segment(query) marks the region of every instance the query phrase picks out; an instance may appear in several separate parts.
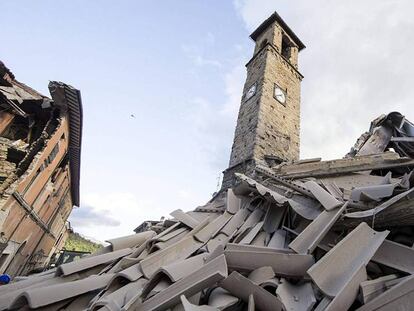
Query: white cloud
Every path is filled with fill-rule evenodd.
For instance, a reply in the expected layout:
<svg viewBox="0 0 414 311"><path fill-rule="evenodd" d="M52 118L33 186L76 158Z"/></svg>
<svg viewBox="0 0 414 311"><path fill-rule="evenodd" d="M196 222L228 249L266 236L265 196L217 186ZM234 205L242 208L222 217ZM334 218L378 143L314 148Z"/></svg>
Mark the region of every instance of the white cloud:
<svg viewBox="0 0 414 311"><path fill-rule="evenodd" d="M216 39L214 34L210 32L208 32L206 36L206 42L212 45L215 44Z"/></svg>
<svg viewBox="0 0 414 311"><path fill-rule="evenodd" d="M194 135L194 141L198 142L196 146L199 155L204 163L208 163L212 169L216 170L219 176L226 167L230 154L231 147L241 96L243 86L246 74L244 67L239 64L243 62L241 58L238 64L233 67L227 72L223 73L223 77L225 98L218 103L214 103L202 97L196 97L190 100L189 109L191 110L185 116L190 122L189 126L192 130L192 135Z"/></svg>
<svg viewBox="0 0 414 311"><path fill-rule="evenodd" d="M69 221L71 221L75 231L87 236L94 237L103 240L126 235L132 234L134 229L145 220L159 220L162 216L166 216L164 211L156 206L146 197L142 196L138 198L135 194L124 192L115 192L113 193L91 193L83 195L83 201L80 208L74 210L70 217Z"/></svg>
<svg viewBox="0 0 414 311"><path fill-rule="evenodd" d="M321 156L325 158L342 157L349 149L360 134L368 129L370 121L381 114L397 110L406 115L408 119L414 120L412 105L414 77L412 73L414 69L412 58L414 50L414 21L411 14L414 8L414 3L407 0L403 1L389 0L382 1L370 0L361 1L351 0L347 1L303 0L293 2L285 0L276 2L272 0L238 0L233 3L250 32L276 9L279 13L308 47L300 54L300 70L305 76L302 86L302 97L301 150L302 158Z"/></svg>
<svg viewBox="0 0 414 311"><path fill-rule="evenodd" d="M194 197L192 193L188 190L184 189L182 189L178 191L178 197L181 199L188 200L192 200Z"/></svg>
<svg viewBox="0 0 414 311"><path fill-rule="evenodd" d="M275 11L275 6L276 2L271 0L267 1L257 0L258 1L252 0L234 0L234 5L236 9L243 19L248 29L248 30L252 30L256 27L270 15L269 13Z"/></svg>
<svg viewBox="0 0 414 311"><path fill-rule="evenodd" d="M195 65L199 67L208 66L216 67L218 68L222 67L222 63L215 59L210 58L205 55L207 53L205 47L207 45L213 45L215 41L214 34L208 33L205 40L198 44L184 44L180 47L184 53L193 63Z"/></svg>
<svg viewBox="0 0 414 311"><path fill-rule="evenodd" d="M109 212L108 210L98 210L92 206L84 205L83 204L82 208L76 208L71 215L71 219L70 219L72 226L77 228L80 227L86 227L86 228L95 226L97 223L110 227L116 227L120 225L120 222L116 219L108 216Z"/></svg>
<svg viewBox="0 0 414 311"><path fill-rule="evenodd" d="M218 61L213 59L209 59L204 57L201 55L193 55L192 58L194 62L197 66L209 66L220 67L223 65Z"/></svg>
<svg viewBox="0 0 414 311"><path fill-rule="evenodd" d="M233 67L232 70L225 74L224 80L225 82L225 90L227 98L223 107L219 112L220 114L228 116L230 120L231 124L235 124L240 104L242 93L243 86L246 76L246 70L242 63Z"/></svg>

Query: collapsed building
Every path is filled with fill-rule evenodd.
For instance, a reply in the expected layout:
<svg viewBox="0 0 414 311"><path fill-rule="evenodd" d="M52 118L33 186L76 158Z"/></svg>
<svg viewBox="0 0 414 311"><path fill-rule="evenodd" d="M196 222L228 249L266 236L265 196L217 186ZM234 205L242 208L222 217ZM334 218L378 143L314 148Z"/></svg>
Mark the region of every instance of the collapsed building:
<svg viewBox="0 0 414 311"><path fill-rule="evenodd" d="M247 74L229 166L224 172L223 186L208 203L187 212L176 210L171 212L171 217L160 221L146 221L135 229L136 234L109 240L108 246L87 257L29 277L23 277L6 286L0 287L0 309L85 310L169 310L173 311L262 310L412 310L414 306L414 176L414 125L398 112L383 115L373 121L368 131L362 135L344 158L326 161L319 158L299 160L299 132L300 82L303 77L298 70L298 52L305 47L278 14L274 13L250 35L256 43L254 55L247 65Z"/></svg>
<svg viewBox="0 0 414 311"><path fill-rule="evenodd" d="M24 84L16 80L13 73L0 61L0 230L0 273L6 273L12 276L28 273L45 267L55 252L61 249L65 242L68 226L67 219L74 205L79 207L79 189L80 155L82 120L82 110L80 92L68 85L58 82L50 82L49 87L52 98L48 98Z"/></svg>

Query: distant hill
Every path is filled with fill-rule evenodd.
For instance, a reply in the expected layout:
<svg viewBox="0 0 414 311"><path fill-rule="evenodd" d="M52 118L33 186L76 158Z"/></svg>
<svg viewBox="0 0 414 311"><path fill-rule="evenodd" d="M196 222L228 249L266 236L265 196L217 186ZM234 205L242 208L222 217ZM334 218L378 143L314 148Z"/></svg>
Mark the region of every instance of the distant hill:
<svg viewBox="0 0 414 311"><path fill-rule="evenodd" d="M70 233L68 238L64 246L65 250L75 251L79 251L88 252L92 253L103 247L103 245L98 243L93 242L90 240L86 238L75 232L74 233Z"/></svg>

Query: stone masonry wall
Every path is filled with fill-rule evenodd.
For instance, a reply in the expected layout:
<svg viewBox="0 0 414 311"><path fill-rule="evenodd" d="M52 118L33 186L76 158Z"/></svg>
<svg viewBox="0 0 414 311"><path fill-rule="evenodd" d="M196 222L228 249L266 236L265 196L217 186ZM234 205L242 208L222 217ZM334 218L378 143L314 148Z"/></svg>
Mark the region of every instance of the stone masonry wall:
<svg viewBox="0 0 414 311"><path fill-rule="evenodd" d="M275 22L256 38L256 43L254 55L247 65L247 77L244 87L230 159L229 168L224 172L223 185L230 184L234 171L251 170L255 163L265 163L265 155L274 156L286 160L298 160L300 155L300 86L303 76L297 71L298 65L298 47L280 26ZM274 97L275 84L286 93L286 104L279 103ZM256 83L256 93L249 99L245 98L247 91ZM286 57L281 55L283 39L290 50ZM245 161L249 161L248 166Z"/></svg>
<svg viewBox="0 0 414 311"><path fill-rule="evenodd" d="M265 65L265 54L262 50L247 67L247 77L243 91L243 96L241 101L232 149L229 166L231 167L246 159L253 157L256 138L256 130L258 126L259 116L258 112L259 110L259 100L261 95L262 89ZM248 100L244 99L246 93L255 82L256 84L256 94Z"/></svg>
<svg viewBox="0 0 414 311"><path fill-rule="evenodd" d="M299 160L300 136L300 89L301 75L275 50L273 46L269 45L265 48L266 60L266 68L264 74L264 80L263 89L261 93L259 117L256 142L257 146L254 155L255 159L263 159L265 155L274 155L287 160ZM286 91L286 104L282 105L273 97L274 91L275 83L282 89Z"/></svg>

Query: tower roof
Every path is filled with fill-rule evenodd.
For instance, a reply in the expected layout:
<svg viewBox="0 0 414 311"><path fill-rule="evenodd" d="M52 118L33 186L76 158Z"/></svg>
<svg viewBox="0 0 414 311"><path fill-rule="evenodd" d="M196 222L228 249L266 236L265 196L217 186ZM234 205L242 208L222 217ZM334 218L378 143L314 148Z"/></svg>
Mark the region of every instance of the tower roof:
<svg viewBox="0 0 414 311"><path fill-rule="evenodd" d="M275 21L282 26L285 31L298 46L299 47L299 51L305 48L306 47L302 42L290 28L277 12L275 11L272 15L263 22L258 27L250 36L250 38L256 41L260 34L264 31Z"/></svg>

